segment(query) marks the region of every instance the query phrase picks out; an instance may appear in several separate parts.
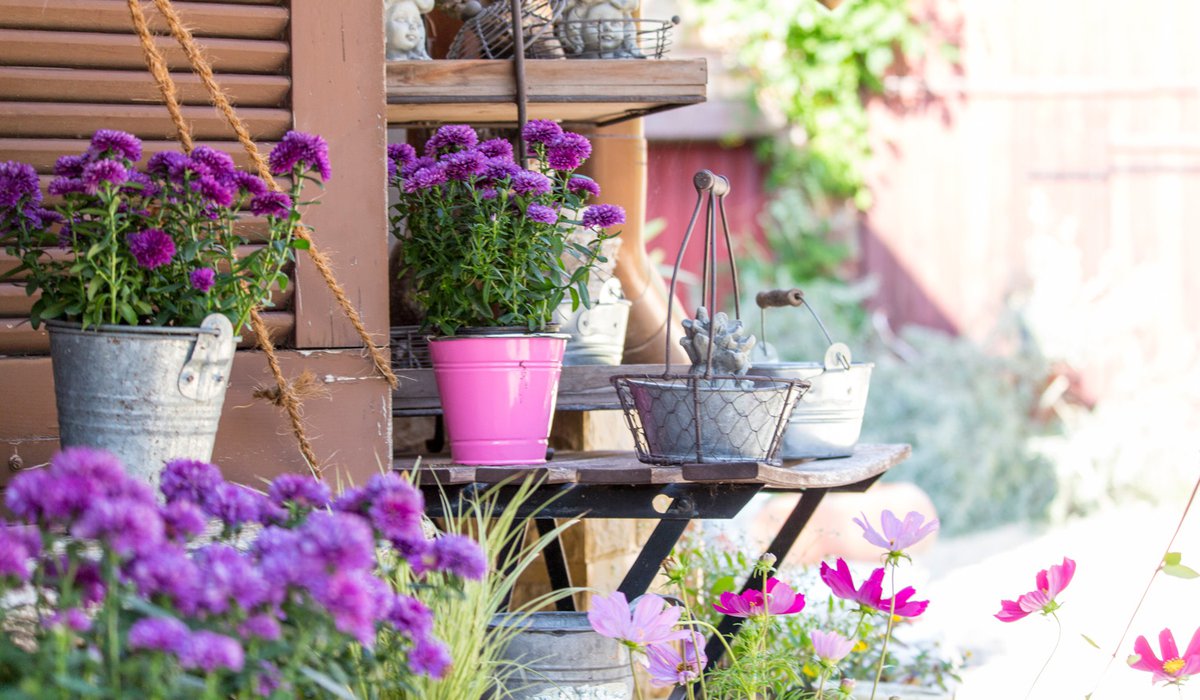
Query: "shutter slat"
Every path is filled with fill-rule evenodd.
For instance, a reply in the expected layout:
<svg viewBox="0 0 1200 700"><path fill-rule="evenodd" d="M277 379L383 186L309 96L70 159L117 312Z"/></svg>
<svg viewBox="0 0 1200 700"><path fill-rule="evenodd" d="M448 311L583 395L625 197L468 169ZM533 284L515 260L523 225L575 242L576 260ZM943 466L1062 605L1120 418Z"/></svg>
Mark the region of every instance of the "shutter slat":
<svg viewBox="0 0 1200 700"><path fill-rule="evenodd" d="M146 71L14 66L0 66L0 100L13 101L112 103L162 103L161 93ZM231 74L224 74L219 77L221 87L237 107L276 107L285 105L290 91L290 81L286 76ZM172 77L178 88L180 102L187 105L208 105L210 100L198 77L190 73L175 73Z"/></svg>
<svg viewBox="0 0 1200 700"><path fill-rule="evenodd" d="M126 131L151 140L172 140L175 136L175 128L165 107L161 105L36 103L24 102L0 102L0 136L7 137L88 139L100 127ZM237 111L255 140L275 141L281 138L291 126L291 110L270 108L242 108ZM195 139L229 139L235 136L223 116L214 107L186 106L182 108L184 117L191 125Z"/></svg>
<svg viewBox="0 0 1200 700"><path fill-rule="evenodd" d="M124 0L0 0L0 27L16 29L135 33L128 6ZM288 12L284 7L238 5L223 3L198 3L172 2L176 9L194 35L200 37L283 39L288 23ZM145 13L152 32L165 34L169 29L157 9L146 8Z"/></svg>
<svg viewBox="0 0 1200 700"><path fill-rule="evenodd" d="M0 65L62 67L114 68L146 71L144 56L136 35L59 31L43 31L12 29L0 29ZM289 55L288 43L284 41L208 38L202 42L206 56L216 72L239 73L283 73L288 69ZM169 68L173 70L190 70L190 65L178 44L171 37L156 37L156 43L162 51Z"/></svg>

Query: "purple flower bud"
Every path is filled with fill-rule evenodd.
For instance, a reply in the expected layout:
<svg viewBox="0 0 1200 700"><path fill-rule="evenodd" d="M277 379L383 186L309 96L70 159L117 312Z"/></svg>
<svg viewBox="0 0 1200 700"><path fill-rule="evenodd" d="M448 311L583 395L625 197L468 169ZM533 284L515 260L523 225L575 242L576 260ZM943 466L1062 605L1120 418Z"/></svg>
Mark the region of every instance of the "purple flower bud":
<svg viewBox="0 0 1200 700"><path fill-rule="evenodd" d="M181 153L170 151L157 152L148 160L146 168L148 173L165 178L169 177L174 178L185 168L189 158Z"/></svg>
<svg viewBox="0 0 1200 700"><path fill-rule="evenodd" d="M448 572L465 579L480 580L485 576L488 570L488 561L483 552L475 541L463 535L445 534L433 541L432 551L436 569Z"/></svg>
<svg viewBox="0 0 1200 700"><path fill-rule="evenodd" d="M548 177L538 172L523 170L513 175L511 179L511 186L514 192L519 195L534 196L548 194L551 190L552 185Z"/></svg>
<svg viewBox="0 0 1200 700"><path fill-rule="evenodd" d="M218 177L211 175L204 175L199 179L198 187L201 194L214 205L221 207L227 207L232 204L235 196L235 192L232 188L225 185Z"/></svg>
<svg viewBox="0 0 1200 700"><path fill-rule="evenodd" d="M105 182L114 185L121 185L128 181L130 172L119 162L114 160L101 160L90 163L84 167L81 179L88 193L95 194Z"/></svg>
<svg viewBox="0 0 1200 700"><path fill-rule="evenodd" d="M291 214L292 198L286 193L274 191L269 191L254 197L250 203L251 212L257 216L270 216L282 219L287 217Z"/></svg>
<svg viewBox="0 0 1200 700"><path fill-rule="evenodd" d="M173 541L181 542L202 534L205 530L207 523L206 515L199 505L189 500L181 499L169 503L160 508L164 521L166 536Z"/></svg>
<svg viewBox="0 0 1200 700"><path fill-rule="evenodd" d="M512 144L507 140L500 138L496 138L485 141L479 145L479 151L489 158L500 158L512 161L514 156L514 150Z"/></svg>
<svg viewBox="0 0 1200 700"><path fill-rule="evenodd" d="M222 668L237 672L244 667L244 651L239 642L227 636L203 630L192 633L178 653L181 666L187 669L197 669L210 673Z"/></svg>
<svg viewBox="0 0 1200 700"><path fill-rule="evenodd" d="M271 484L268 491L268 495L275 504L282 506L289 502L308 508L323 508L330 504L331 496L330 491L327 485L309 475L288 473L280 475Z"/></svg>
<svg viewBox="0 0 1200 700"><path fill-rule="evenodd" d="M410 485L403 483L389 489L374 499L369 511L370 518L375 527L386 539L406 539L414 537L423 537L421 521L424 510L424 502L422 494Z"/></svg>
<svg viewBox="0 0 1200 700"><path fill-rule="evenodd" d="M27 197L31 200L41 201L38 177L35 169L30 165L14 161L0 162L0 207L15 207L21 199Z"/></svg>
<svg viewBox="0 0 1200 700"><path fill-rule="evenodd" d="M444 184L447 180L447 175L446 168L440 164L436 164L431 166L422 168L414 172L411 177L406 180L404 184L404 192L409 193L424 189L429 189Z"/></svg>
<svg viewBox="0 0 1200 700"><path fill-rule="evenodd" d="M425 604L418 599L402 594L396 594L390 607L388 618L395 629L410 639L414 640L426 637L432 630L433 624L433 614Z"/></svg>
<svg viewBox="0 0 1200 700"><path fill-rule="evenodd" d="M389 144L387 151L389 161L394 164L398 170L416 161L417 157L415 149L407 143Z"/></svg>
<svg viewBox="0 0 1200 700"><path fill-rule="evenodd" d="M233 174L232 181L239 191L244 192L254 197L261 195L268 191L266 183L258 176L241 171L237 171Z"/></svg>
<svg viewBox="0 0 1200 700"><path fill-rule="evenodd" d="M190 154L190 159L204 164L208 168L210 175L222 183L229 183L233 184L236 173L236 167L232 158L228 154L205 145L199 145Z"/></svg>
<svg viewBox="0 0 1200 700"><path fill-rule="evenodd" d="M0 523L0 582L7 578L13 578L21 582L27 582L30 578L30 560L33 554L28 548L24 538L20 537L5 524Z"/></svg>
<svg viewBox="0 0 1200 700"><path fill-rule="evenodd" d="M461 124L453 124L441 126L426 143L425 152L426 156L436 156L442 149L467 149L474 148L478 142L478 135L470 126Z"/></svg>
<svg viewBox="0 0 1200 700"><path fill-rule="evenodd" d="M57 159L54 166L54 174L62 177L75 178L81 177L84 167L88 161L86 157L79 155L64 155Z"/></svg>
<svg viewBox="0 0 1200 700"><path fill-rule="evenodd" d="M197 597L202 591L199 568L179 546L165 546L144 553L124 566L123 572L127 580L133 583L140 595L151 599L163 597L178 609L192 615L197 609Z"/></svg>
<svg viewBox="0 0 1200 700"><path fill-rule="evenodd" d="M51 195L60 196L65 196L70 194L83 193L88 190L82 179L69 177L58 177L51 181L47 189Z"/></svg>
<svg viewBox="0 0 1200 700"><path fill-rule="evenodd" d="M86 632L91 628L92 624L91 620L84 611L78 608L70 608L49 616L47 621L49 625L54 626L61 625L76 632Z"/></svg>
<svg viewBox="0 0 1200 700"><path fill-rule="evenodd" d="M299 529L302 550L320 561L328 571L347 570L368 570L375 564L374 536L370 526L362 516L338 512L314 511Z"/></svg>
<svg viewBox="0 0 1200 700"><path fill-rule="evenodd" d="M163 520L155 508L142 502L125 498L116 498L96 501L91 504L72 528L70 534L82 539L93 539L104 543L120 556L127 556L144 553L160 547L165 539Z"/></svg>
<svg viewBox="0 0 1200 700"><path fill-rule="evenodd" d="M250 522L261 522L272 519L276 516L277 512L265 495L238 484L226 482L216 486L199 505L212 517L220 518L229 527L238 527Z"/></svg>
<svg viewBox="0 0 1200 700"><path fill-rule="evenodd" d="M263 613L250 616L239 626L238 631L242 636L255 637L268 641L278 640L281 636L281 628L278 621L274 616Z"/></svg>
<svg viewBox="0 0 1200 700"><path fill-rule="evenodd" d="M202 293L206 293L214 286L215 280L215 270L208 268L199 268L189 272L189 280L192 287Z"/></svg>
<svg viewBox="0 0 1200 700"><path fill-rule="evenodd" d="M416 642L409 654L409 665L412 672L434 678L442 678L452 663L452 658L447 647L441 642L431 637L427 637Z"/></svg>
<svg viewBox="0 0 1200 700"><path fill-rule="evenodd" d="M486 168L486 158L479 150L469 149L449 154L443 158L447 177L452 180L465 181L474 176L482 174Z"/></svg>

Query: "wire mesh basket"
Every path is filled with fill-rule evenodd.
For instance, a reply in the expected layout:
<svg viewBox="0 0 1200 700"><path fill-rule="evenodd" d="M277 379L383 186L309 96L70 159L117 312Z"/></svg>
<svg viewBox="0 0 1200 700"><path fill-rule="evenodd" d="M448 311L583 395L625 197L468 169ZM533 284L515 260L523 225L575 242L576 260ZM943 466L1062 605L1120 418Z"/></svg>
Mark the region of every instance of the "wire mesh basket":
<svg viewBox="0 0 1200 700"><path fill-rule="evenodd" d="M512 58L515 51L513 11L510 2L497 2L490 5L464 23L452 42L447 54L447 59L499 59ZM525 57L544 59L563 58L565 54L563 47L554 31L554 24L563 10L566 0L522 0L520 26L521 26Z"/></svg>
<svg viewBox="0 0 1200 700"><path fill-rule="evenodd" d="M567 58L590 59L662 59L671 45L672 28L680 22L678 16L668 20L643 19L637 18L558 20L555 27L555 31Z"/></svg>
<svg viewBox="0 0 1200 700"><path fill-rule="evenodd" d="M757 340L742 326L737 298L737 276L723 202L730 186L727 179L704 169L692 179L699 195L672 274L669 298L674 298L679 269L707 194L704 270L701 293L709 308L715 307L716 211L720 212L733 280L736 319L731 322L723 312L709 317L706 307L698 309L695 320L684 320L686 337L680 341L693 361L689 373L671 374L671 310L668 306L665 362L663 375L620 375L612 378L640 461L655 464L758 462L779 465L779 449L792 409L810 384L802 379L774 378L750 374L750 352Z"/></svg>
<svg viewBox="0 0 1200 700"><path fill-rule="evenodd" d="M431 368L432 364L427 336L428 330L423 331L420 326L392 326L390 330L390 335L392 354L392 364L394 369L422 369Z"/></svg>

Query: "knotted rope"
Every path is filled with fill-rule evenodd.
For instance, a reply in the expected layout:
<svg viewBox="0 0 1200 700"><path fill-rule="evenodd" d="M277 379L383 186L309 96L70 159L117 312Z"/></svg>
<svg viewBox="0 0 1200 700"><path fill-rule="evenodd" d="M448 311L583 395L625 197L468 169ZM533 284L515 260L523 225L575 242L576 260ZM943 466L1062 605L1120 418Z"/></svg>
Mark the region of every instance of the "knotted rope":
<svg viewBox="0 0 1200 700"><path fill-rule="evenodd" d="M192 68L208 92L211 102L225 117L262 179L275 191L282 191L240 117L236 114L228 98L216 81L210 64L168 0L153 0L166 21L172 35L181 46ZM169 73L164 57L155 44L139 0L127 0L133 22L149 69L163 97L164 102L178 133L178 138L186 153L193 149L191 130L183 116L177 94L177 88ZM273 343L257 309L252 309L250 319L258 346L263 350L278 388L277 404L282 406L288 415L301 452L315 474L319 475L321 470L303 426L300 403L293 386L283 375ZM359 314L334 276L329 259L316 245L306 228L298 225L292 233L306 242L309 255L321 276L368 349L375 367L393 389L399 384L387 358L368 333Z"/></svg>

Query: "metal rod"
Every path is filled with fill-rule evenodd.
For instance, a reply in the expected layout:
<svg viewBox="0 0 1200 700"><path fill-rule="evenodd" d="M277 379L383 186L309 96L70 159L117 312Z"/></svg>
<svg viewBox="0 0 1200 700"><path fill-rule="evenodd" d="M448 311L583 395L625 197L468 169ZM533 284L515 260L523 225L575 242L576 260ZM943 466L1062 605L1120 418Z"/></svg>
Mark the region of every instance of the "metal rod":
<svg viewBox="0 0 1200 700"><path fill-rule="evenodd" d="M724 198L729 192L730 187L727 180L725 192L717 196L717 202L730 264L733 286L735 317L740 320L740 290L738 272L734 250L732 243L724 202Z"/></svg>
<svg viewBox="0 0 1200 700"><path fill-rule="evenodd" d="M511 0L510 4L512 15L513 43L513 66L515 82L518 118L517 131L517 151L518 161L524 167L526 157L525 144L522 133L527 120L527 92L525 68L525 51L523 27L522 0Z"/></svg>
<svg viewBox="0 0 1200 700"><path fill-rule="evenodd" d="M694 180L697 191L697 199L686 231L680 246L676 264L673 269L668 296L665 341L664 377L669 375L671 366L671 326L676 288L681 259L691 238L701 207L703 196L703 188L700 183L698 174Z"/></svg>

